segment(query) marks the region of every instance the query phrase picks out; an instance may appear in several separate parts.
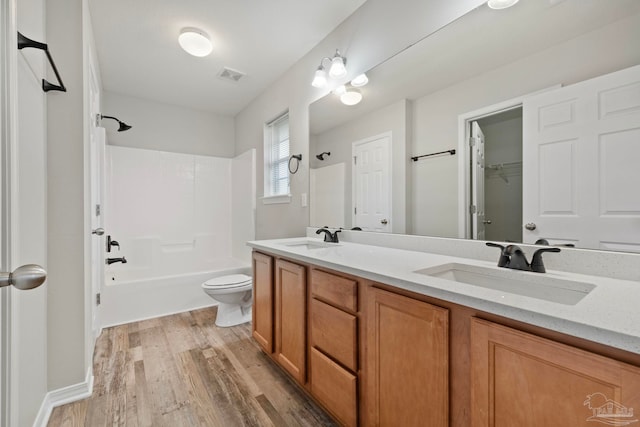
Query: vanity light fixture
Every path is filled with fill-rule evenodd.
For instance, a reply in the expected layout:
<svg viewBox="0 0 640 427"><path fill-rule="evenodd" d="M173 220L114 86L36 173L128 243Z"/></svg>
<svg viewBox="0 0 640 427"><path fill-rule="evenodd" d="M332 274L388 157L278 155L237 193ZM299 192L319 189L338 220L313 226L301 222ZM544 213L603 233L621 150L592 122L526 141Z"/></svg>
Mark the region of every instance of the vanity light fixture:
<svg viewBox="0 0 640 427"><path fill-rule="evenodd" d="M496 9L496 10L509 8L510 7L516 4L519 0L488 0L487 5L492 9Z"/></svg>
<svg viewBox="0 0 640 427"><path fill-rule="evenodd" d="M340 96L340 101L344 104L348 106L352 106L358 104L362 99L362 95L358 89L354 88L348 88L345 93Z"/></svg>
<svg viewBox="0 0 640 427"><path fill-rule="evenodd" d="M360 87L364 86L369 82L368 78L365 73L362 73L354 78L351 82L352 87Z"/></svg>
<svg viewBox="0 0 640 427"><path fill-rule="evenodd" d="M333 79L338 79L346 76L347 72L346 67L346 58L341 55L338 49L332 58L328 57L323 57L316 71L311 85L317 88L322 88L326 87L328 81L327 76ZM330 64L327 72L324 64L325 60L329 60Z"/></svg>
<svg viewBox="0 0 640 427"><path fill-rule="evenodd" d="M183 50L192 55L198 57L203 57L209 55L213 48L211 41L207 33L199 29L191 27L187 27L182 29L178 38L178 42Z"/></svg>

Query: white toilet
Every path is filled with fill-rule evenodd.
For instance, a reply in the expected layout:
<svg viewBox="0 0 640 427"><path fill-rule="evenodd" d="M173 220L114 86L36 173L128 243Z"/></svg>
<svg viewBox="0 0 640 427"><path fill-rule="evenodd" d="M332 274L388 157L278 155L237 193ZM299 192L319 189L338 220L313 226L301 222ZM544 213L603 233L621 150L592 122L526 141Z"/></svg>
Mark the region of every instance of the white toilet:
<svg viewBox="0 0 640 427"><path fill-rule="evenodd" d="M245 323L250 321L252 316L252 277L244 274L233 274L213 278L202 284L203 291L219 303L215 325L222 327L229 327Z"/></svg>

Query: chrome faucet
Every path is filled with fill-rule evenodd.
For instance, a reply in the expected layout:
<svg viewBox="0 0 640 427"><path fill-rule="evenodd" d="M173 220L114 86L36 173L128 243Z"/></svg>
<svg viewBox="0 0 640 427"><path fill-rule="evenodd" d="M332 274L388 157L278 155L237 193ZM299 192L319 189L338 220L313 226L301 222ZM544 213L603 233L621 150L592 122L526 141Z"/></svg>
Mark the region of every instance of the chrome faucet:
<svg viewBox="0 0 640 427"><path fill-rule="evenodd" d="M120 262L124 264L128 263L127 262L126 258L123 256L124 257L114 258L107 258L106 260L106 264L109 265Z"/></svg>
<svg viewBox="0 0 640 427"><path fill-rule="evenodd" d="M336 230L333 234L328 228L324 227L317 230L315 234L320 234L323 232L325 233L324 238L324 242L337 243L339 243L338 235L336 234L340 232L340 230Z"/></svg>
<svg viewBox="0 0 640 427"><path fill-rule="evenodd" d="M542 248L535 251L530 264L527 260L526 256L520 247L516 245L509 245L505 246L487 241L486 246L501 248L501 253L498 262L498 267L501 267L534 272L543 273L547 272L543 263L542 254L546 252L560 252L560 249L556 247L546 248Z"/></svg>

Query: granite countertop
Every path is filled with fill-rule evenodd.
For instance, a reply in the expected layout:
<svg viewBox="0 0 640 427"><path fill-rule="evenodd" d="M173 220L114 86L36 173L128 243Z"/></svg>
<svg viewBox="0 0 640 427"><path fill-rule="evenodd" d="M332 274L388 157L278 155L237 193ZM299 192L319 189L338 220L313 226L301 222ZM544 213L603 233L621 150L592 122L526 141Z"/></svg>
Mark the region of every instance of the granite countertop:
<svg viewBox="0 0 640 427"><path fill-rule="evenodd" d="M445 264L456 263L511 272L520 279L535 281L540 273L523 272L498 268L494 262L348 242L310 248L302 243L309 242L322 244L322 239L301 238L251 241L247 244L257 250L316 265L458 304L621 349L640 354L640 282L572 273L556 270L546 270L545 277L586 283L596 286L586 296L574 305L559 303L463 283L422 274L416 271Z"/></svg>

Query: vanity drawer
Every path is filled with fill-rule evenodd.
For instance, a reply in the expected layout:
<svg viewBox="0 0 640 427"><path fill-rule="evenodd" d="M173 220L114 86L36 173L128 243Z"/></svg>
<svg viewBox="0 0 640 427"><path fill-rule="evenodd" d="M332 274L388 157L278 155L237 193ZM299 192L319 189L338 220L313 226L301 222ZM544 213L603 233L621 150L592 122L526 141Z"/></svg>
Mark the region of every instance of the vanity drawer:
<svg viewBox="0 0 640 427"><path fill-rule="evenodd" d="M319 348L325 353L329 355L349 369L355 372L357 369L357 320L355 316L342 311L316 299L312 298L310 318L311 326L311 346Z"/></svg>
<svg viewBox="0 0 640 427"><path fill-rule="evenodd" d="M357 426L357 380L356 376L347 371L316 349L311 347L311 392L321 404L335 416L340 423L346 426Z"/></svg>
<svg viewBox="0 0 640 427"><path fill-rule="evenodd" d="M358 307L357 302L357 282L353 280L322 271L313 269L311 273L311 291L312 295L350 311L357 312Z"/></svg>

